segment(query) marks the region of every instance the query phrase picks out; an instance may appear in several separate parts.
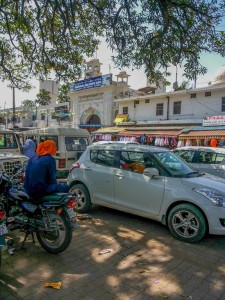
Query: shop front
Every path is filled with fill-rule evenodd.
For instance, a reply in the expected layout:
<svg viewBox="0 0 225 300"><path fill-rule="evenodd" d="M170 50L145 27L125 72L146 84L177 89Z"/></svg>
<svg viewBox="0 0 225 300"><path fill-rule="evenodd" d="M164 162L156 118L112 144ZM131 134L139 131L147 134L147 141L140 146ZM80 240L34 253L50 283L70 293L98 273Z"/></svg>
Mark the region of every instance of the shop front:
<svg viewBox="0 0 225 300"><path fill-rule="evenodd" d="M120 132L126 131L125 130L124 128L112 127L105 127L107 128L102 128L96 131L94 131L91 133L91 137L93 142L100 141L111 141L116 140L116 135Z"/></svg>
<svg viewBox="0 0 225 300"><path fill-rule="evenodd" d="M219 116L212 116L204 118L202 122L202 126L197 126L184 129L182 131L179 135L178 147L187 146L202 146L217 147L221 147L225 146L225 118L224 114Z"/></svg>
<svg viewBox="0 0 225 300"><path fill-rule="evenodd" d="M182 130L182 131L179 135L178 147L187 146L202 146L217 147L221 147L225 146L225 126L198 126L194 127L188 128Z"/></svg>
<svg viewBox="0 0 225 300"><path fill-rule="evenodd" d="M176 148L177 146L179 133L181 132L182 128L159 128L161 129L155 127L142 129L140 128L133 128L131 131L131 128L113 127L106 128L102 128L92 133L92 141L120 141L137 142L144 145L158 146L163 147L172 148Z"/></svg>
<svg viewBox="0 0 225 300"><path fill-rule="evenodd" d="M138 142L141 144L155 146L173 148L177 147L178 138L179 132L180 134L181 129L169 129L171 130L162 129L158 130L154 129L150 129L152 130L137 130L135 131L127 130L123 132L118 132L120 133L116 134L116 139L122 141L133 141Z"/></svg>

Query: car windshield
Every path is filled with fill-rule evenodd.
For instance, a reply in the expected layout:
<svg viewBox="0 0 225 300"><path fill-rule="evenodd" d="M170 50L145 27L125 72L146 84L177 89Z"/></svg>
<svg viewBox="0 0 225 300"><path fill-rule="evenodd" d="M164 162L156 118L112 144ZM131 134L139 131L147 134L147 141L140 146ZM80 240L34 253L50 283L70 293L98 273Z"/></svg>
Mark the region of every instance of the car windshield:
<svg viewBox="0 0 225 300"><path fill-rule="evenodd" d="M153 155L158 162L162 165L171 176L176 177L181 177L198 176L201 174L193 168L187 164L176 155L174 153L167 151L169 152L159 152L153 153Z"/></svg>
<svg viewBox="0 0 225 300"><path fill-rule="evenodd" d="M15 137L14 133L0 133L0 153L1 151L2 150L16 148L20 147L19 146Z"/></svg>

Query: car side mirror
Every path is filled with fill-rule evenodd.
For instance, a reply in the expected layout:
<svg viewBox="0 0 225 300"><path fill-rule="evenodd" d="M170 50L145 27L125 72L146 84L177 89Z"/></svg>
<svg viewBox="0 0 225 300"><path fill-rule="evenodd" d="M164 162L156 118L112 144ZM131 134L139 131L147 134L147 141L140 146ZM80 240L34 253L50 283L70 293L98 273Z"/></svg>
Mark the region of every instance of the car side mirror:
<svg viewBox="0 0 225 300"><path fill-rule="evenodd" d="M154 168L145 168L143 174L146 176L150 177L150 178L154 176L159 176L159 172L158 169Z"/></svg>

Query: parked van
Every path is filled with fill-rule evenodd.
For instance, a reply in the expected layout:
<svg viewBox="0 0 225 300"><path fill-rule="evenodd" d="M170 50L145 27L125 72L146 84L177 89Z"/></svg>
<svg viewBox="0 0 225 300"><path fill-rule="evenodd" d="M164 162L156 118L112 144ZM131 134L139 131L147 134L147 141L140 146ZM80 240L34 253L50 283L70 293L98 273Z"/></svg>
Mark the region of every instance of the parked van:
<svg viewBox="0 0 225 300"><path fill-rule="evenodd" d="M26 157L27 156L21 155L21 147L18 136L13 131L5 129L0 129L0 172L5 172L9 175L11 176L12 174L13 168L17 165L22 165L27 162L28 158Z"/></svg>
<svg viewBox="0 0 225 300"><path fill-rule="evenodd" d="M33 136L36 143L38 144L42 141L46 140L50 140L50 139L55 141L57 147L57 151L55 157L56 161L57 175L58 178L66 178L71 164L77 161L88 145L92 143L91 141L91 137L89 133L86 129L81 129L58 127L48 127L50 128L37 129L25 131L20 134L23 139L23 144L29 136Z"/></svg>

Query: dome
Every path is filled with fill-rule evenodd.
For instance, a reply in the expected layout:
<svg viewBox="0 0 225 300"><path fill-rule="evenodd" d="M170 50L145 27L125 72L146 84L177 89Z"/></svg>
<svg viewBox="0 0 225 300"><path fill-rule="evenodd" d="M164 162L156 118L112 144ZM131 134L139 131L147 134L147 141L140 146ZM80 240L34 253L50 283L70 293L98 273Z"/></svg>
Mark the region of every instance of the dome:
<svg viewBox="0 0 225 300"><path fill-rule="evenodd" d="M117 75L115 76L122 78L127 78L131 75L128 75L126 71L119 71L121 72Z"/></svg>
<svg viewBox="0 0 225 300"><path fill-rule="evenodd" d="M217 72L215 77L214 78L214 82L212 83L217 84L225 84L225 65L224 65L220 67Z"/></svg>

